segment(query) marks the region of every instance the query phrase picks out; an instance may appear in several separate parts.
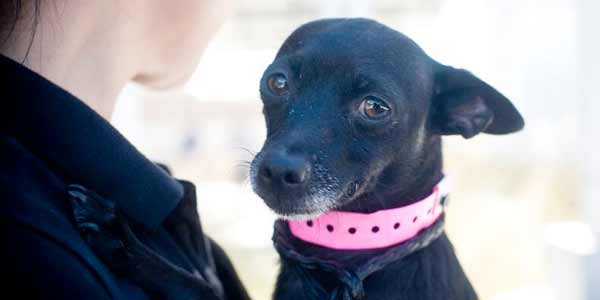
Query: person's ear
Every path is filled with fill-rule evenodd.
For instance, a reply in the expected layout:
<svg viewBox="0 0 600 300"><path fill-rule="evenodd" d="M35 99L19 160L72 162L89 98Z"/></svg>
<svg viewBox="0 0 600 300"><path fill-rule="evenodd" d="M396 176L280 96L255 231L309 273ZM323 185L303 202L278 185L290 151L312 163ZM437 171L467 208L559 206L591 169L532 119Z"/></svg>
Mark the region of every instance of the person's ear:
<svg viewBox="0 0 600 300"><path fill-rule="evenodd" d="M457 69L439 64L436 72L434 98L433 96L430 124L434 133L444 135L454 135L459 134L466 138L470 138L481 132L492 134L506 134L518 131L524 127L524 120L513 104L503 95L495 89L466 70Z"/></svg>

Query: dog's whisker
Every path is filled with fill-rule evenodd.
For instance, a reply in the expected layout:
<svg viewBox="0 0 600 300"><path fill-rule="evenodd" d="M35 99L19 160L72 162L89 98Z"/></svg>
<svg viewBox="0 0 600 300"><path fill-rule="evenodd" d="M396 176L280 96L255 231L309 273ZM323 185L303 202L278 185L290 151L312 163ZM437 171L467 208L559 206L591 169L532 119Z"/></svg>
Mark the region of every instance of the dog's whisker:
<svg viewBox="0 0 600 300"><path fill-rule="evenodd" d="M241 146L237 147L234 147L234 149L242 150L247 153L253 158L257 155L257 152L251 150L245 147Z"/></svg>

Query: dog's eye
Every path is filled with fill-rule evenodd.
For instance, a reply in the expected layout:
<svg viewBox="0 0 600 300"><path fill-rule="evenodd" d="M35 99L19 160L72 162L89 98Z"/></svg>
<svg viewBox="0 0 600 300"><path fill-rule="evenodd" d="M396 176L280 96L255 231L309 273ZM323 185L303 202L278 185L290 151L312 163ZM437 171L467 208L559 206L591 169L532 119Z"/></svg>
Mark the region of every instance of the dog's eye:
<svg viewBox="0 0 600 300"><path fill-rule="evenodd" d="M278 73L273 75L269 77L267 82L268 86L272 93L279 96L284 95L288 93L288 84L287 79L284 74Z"/></svg>
<svg viewBox="0 0 600 300"><path fill-rule="evenodd" d="M381 119L389 114L391 109L388 104L384 101L380 99L373 96L366 96L360 105L359 109L362 114L368 118L373 119Z"/></svg>

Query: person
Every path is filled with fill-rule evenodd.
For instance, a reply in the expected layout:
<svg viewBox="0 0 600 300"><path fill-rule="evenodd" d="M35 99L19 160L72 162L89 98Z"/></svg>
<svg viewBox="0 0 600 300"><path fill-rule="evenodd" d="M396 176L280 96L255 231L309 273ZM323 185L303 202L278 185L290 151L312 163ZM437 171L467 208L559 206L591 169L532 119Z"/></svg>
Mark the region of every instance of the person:
<svg viewBox="0 0 600 300"><path fill-rule="evenodd" d="M166 170L148 160L109 124L119 92L130 80L156 90L181 85L194 70L203 50L226 16L230 4L222 0L193 0L159 1L142 0L74 1L9 0L0 2L0 227L2 269L2 294L22 299L156 299L164 296L147 285L139 285L132 274L123 274L114 265L117 258L96 251L104 247L123 250L123 245L94 240L93 235L99 229L81 217L78 205L89 203L90 199L106 199L115 204L139 240L162 260L205 283L218 299L248 299L247 294L225 253L202 233L195 205L195 191L191 183L174 179Z"/></svg>

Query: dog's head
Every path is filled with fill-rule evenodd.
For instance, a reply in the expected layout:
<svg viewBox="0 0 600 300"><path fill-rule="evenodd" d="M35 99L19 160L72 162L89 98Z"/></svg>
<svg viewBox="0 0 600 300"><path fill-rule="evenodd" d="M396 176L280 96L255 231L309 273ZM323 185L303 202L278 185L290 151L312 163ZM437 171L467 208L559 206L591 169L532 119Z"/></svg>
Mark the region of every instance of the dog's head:
<svg viewBox="0 0 600 300"><path fill-rule="evenodd" d="M386 169L394 168L397 185L408 184L415 171L421 168L434 143L439 148L440 135L459 134L468 139L479 133L504 134L520 130L525 122L510 101L492 87L465 70L457 69L438 63L429 57L411 40L402 34L374 21L365 19L328 19L308 23L296 30L284 43L273 62L264 73L260 86L267 128L267 136L264 146L251 164L251 180L255 191L279 215L292 218L308 218L349 203L376 186Z"/></svg>

